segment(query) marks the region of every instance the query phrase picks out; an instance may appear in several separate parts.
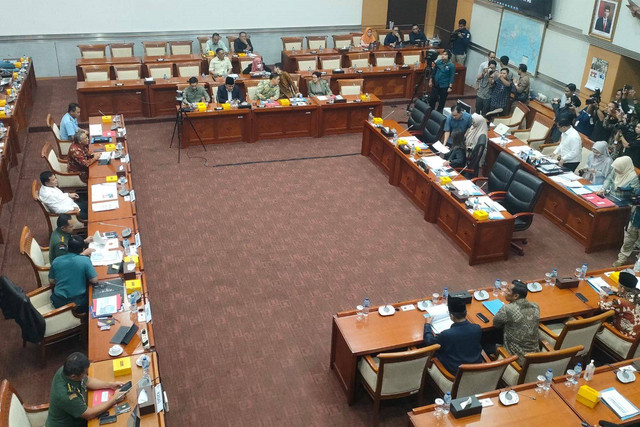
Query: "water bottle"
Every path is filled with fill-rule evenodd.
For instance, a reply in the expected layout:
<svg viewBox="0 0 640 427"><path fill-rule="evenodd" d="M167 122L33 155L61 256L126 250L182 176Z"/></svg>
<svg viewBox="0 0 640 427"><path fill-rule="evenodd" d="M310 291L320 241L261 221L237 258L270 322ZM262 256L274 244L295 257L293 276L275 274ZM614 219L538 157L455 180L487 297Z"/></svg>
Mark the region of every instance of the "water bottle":
<svg viewBox="0 0 640 427"><path fill-rule="evenodd" d="M394 128L393 133L393 142L394 146L397 146L398 140L397 132Z"/></svg>
<svg viewBox="0 0 640 427"><path fill-rule="evenodd" d="M448 288L446 287L445 286L442 296L444 303L447 303L448 298L449 294Z"/></svg>
<svg viewBox="0 0 640 427"><path fill-rule="evenodd" d="M129 297L130 309L131 313L135 313L137 309L136 297L133 293L129 295Z"/></svg>
<svg viewBox="0 0 640 427"><path fill-rule="evenodd" d="M640 272L640 256L634 265L633 270L636 275Z"/></svg>
<svg viewBox="0 0 640 427"><path fill-rule="evenodd" d="M543 390L548 391L550 388L552 381L553 377L553 373L552 369L548 369L546 373L545 374L545 379L543 387Z"/></svg>
<svg viewBox="0 0 640 427"><path fill-rule="evenodd" d="M353 65L353 69L354 71L357 70L357 63L354 63Z"/></svg>
<svg viewBox="0 0 640 427"><path fill-rule="evenodd" d="M163 77L165 81L166 79L167 81L167 77L168 79L166 72Z"/></svg>
<svg viewBox="0 0 640 427"><path fill-rule="evenodd" d="M367 317L369 313L370 307L370 301L368 297L366 298L365 298L363 306L363 316Z"/></svg>
<svg viewBox="0 0 640 427"><path fill-rule="evenodd" d="M451 393L449 392L447 392L444 397L444 403L442 407L442 411L443 415L447 415L450 411L450 406L452 398L451 397Z"/></svg>
<svg viewBox="0 0 640 427"><path fill-rule="evenodd" d="M501 288L501 282L499 278L497 278L494 283L494 287L493 294L496 298L498 296Z"/></svg>
<svg viewBox="0 0 640 427"><path fill-rule="evenodd" d="M578 362L576 366L574 368L575 375L572 381L573 384L577 384L578 381L582 372L582 367L580 362Z"/></svg>
<svg viewBox="0 0 640 427"><path fill-rule="evenodd" d="M374 116L373 115L371 111L370 110L368 117L368 121L369 123L373 123Z"/></svg>
<svg viewBox="0 0 640 427"><path fill-rule="evenodd" d="M552 280L551 282L552 286L555 286L556 284L558 274L557 272L557 268L554 268L552 272Z"/></svg>
<svg viewBox="0 0 640 427"><path fill-rule="evenodd" d="M585 381L589 381L592 380L594 373L595 369L594 360L591 360L590 362L585 369L584 376Z"/></svg>
<svg viewBox="0 0 640 427"><path fill-rule="evenodd" d="M581 279L585 279L586 278L587 270L587 263L584 263L581 268Z"/></svg>
<svg viewBox="0 0 640 427"><path fill-rule="evenodd" d="M309 65L308 70L309 74L311 74L311 68Z"/></svg>
<svg viewBox="0 0 640 427"><path fill-rule="evenodd" d="M417 59L414 64L414 69L418 69L419 65L419 61Z"/></svg>

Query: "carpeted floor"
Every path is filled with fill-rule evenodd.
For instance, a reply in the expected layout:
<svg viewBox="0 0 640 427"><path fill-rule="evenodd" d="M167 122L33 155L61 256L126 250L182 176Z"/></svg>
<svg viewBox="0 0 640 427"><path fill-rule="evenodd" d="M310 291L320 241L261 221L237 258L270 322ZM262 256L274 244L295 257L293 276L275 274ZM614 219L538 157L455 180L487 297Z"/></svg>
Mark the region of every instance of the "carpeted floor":
<svg viewBox="0 0 640 427"><path fill-rule="evenodd" d="M181 164L176 164L177 150L168 148L173 122L131 125L128 132L147 279L154 312L154 328L162 378L172 406L167 418L169 426L368 425L372 411L371 400L361 391L357 403L350 408L329 364L331 314L357 306L367 295L376 304L424 296L447 286L454 291L492 284L495 279L538 278L554 266L565 275L586 261L590 268L602 268L614 261L615 250L586 255L582 247L541 216L535 216L525 257L512 256L508 261L469 267L466 257L437 226L425 222L420 212L400 190L389 185L385 176L371 161L359 155L360 134L312 139L260 141L254 144L237 143L184 150ZM2 227L7 241L1 271L29 291L35 287L34 275L26 259L18 251L19 232L25 223L34 230L40 244L47 245L46 224L30 195L31 182L46 165L38 154L49 133L30 133L14 201L4 207ZM19 327L9 320L0 323L0 377L9 379L28 403L48 400L50 378L68 353L84 348L74 340L56 346L44 367L39 365L36 347L22 348ZM41 82L31 124L40 127L40 118L51 110L58 121L73 93L56 86L55 81ZM413 398L382 405L382 425L406 426L406 412L417 404ZM402 117L404 107L400 107L391 117Z"/></svg>

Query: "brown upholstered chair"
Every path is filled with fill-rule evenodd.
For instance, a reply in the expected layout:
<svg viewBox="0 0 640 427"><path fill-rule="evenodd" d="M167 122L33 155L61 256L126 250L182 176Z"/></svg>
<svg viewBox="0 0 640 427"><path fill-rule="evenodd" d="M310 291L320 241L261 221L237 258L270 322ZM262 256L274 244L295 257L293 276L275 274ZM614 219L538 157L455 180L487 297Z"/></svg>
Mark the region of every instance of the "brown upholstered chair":
<svg viewBox="0 0 640 427"><path fill-rule="evenodd" d="M321 70L330 70L342 68L341 62L342 56L340 55L328 55L326 56L321 56L319 61Z"/></svg>
<svg viewBox="0 0 640 427"><path fill-rule="evenodd" d="M62 140L60 137L60 131L59 126L55 123L51 114L47 114L46 123L50 129L54 137L58 151L58 156L63 160L67 158L68 151L72 141L70 140Z"/></svg>
<svg viewBox="0 0 640 427"><path fill-rule="evenodd" d="M226 36L228 43L229 48L229 52L235 52L234 45L235 40L239 37L237 36Z"/></svg>
<svg viewBox="0 0 640 427"><path fill-rule="evenodd" d="M383 66L387 67L392 66L396 64L396 52L374 52L375 64L377 66Z"/></svg>
<svg viewBox="0 0 640 427"><path fill-rule="evenodd" d="M257 101L258 99L255 93L260 80L252 79L250 80L246 80L244 83L245 88L246 92L246 99L249 101Z"/></svg>
<svg viewBox="0 0 640 427"><path fill-rule="evenodd" d="M180 62L176 63L177 72L177 76L185 78L195 77L199 77L201 73L201 61L194 61L192 62Z"/></svg>
<svg viewBox="0 0 640 427"><path fill-rule="evenodd" d="M338 79L337 82L339 87L339 91L340 95L358 95L362 93L363 79Z"/></svg>
<svg viewBox="0 0 640 427"><path fill-rule="evenodd" d="M346 34L344 35L334 35L332 36L335 48L340 49L347 48L352 45L352 35L350 34Z"/></svg>
<svg viewBox="0 0 640 427"><path fill-rule="evenodd" d="M171 41L167 44L169 44L170 54L173 55L188 55L192 54L192 41Z"/></svg>
<svg viewBox="0 0 640 427"><path fill-rule="evenodd" d="M107 44L88 44L86 45L78 45L82 58L106 58L106 50Z"/></svg>
<svg viewBox="0 0 640 427"><path fill-rule="evenodd" d="M599 349L600 349L614 360L619 361L631 359L640 357L640 333L634 339L622 333L610 324L604 322L603 329L596 335L595 342Z"/></svg>
<svg viewBox="0 0 640 427"><path fill-rule="evenodd" d="M20 240L20 253L27 257L34 271L36 277L37 287L48 286L49 284L48 276L50 268L49 259L49 247L39 245L28 226L24 226L22 232Z"/></svg>
<svg viewBox="0 0 640 427"><path fill-rule="evenodd" d="M281 37L281 38L283 45L283 50L301 50L303 46L303 37Z"/></svg>
<svg viewBox="0 0 640 427"><path fill-rule="evenodd" d="M167 47L166 49L167 42L163 41L156 41L154 42L142 42L143 46L144 54L146 56L165 56L167 53Z"/></svg>
<svg viewBox="0 0 640 427"><path fill-rule="evenodd" d="M546 352L529 353L525 355L525 360L523 365L521 366L515 361L508 365L502 377L503 382L508 386L512 386L525 383L535 382L537 377L546 373L548 369L552 369L554 376L564 375L570 363L579 351L583 351L583 345L563 349ZM512 357L504 347L497 347L498 359L506 359Z"/></svg>
<svg viewBox="0 0 640 427"><path fill-rule="evenodd" d="M115 58L126 57L126 58L134 56L134 43L113 43L109 45L109 47L111 52L111 56Z"/></svg>
<svg viewBox="0 0 640 427"><path fill-rule="evenodd" d="M317 69L318 60L318 56L307 56L303 57L296 58L296 64L297 62L296 71L307 71L309 70L314 71Z"/></svg>
<svg viewBox="0 0 640 427"><path fill-rule="evenodd" d="M519 129L530 109L523 103L518 101L511 115L504 117L498 117L493 120L493 122L496 126L499 124L504 124L512 130Z"/></svg>
<svg viewBox="0 0 640 427"><path fill-rule="evenodd" d="M116 80L137 80L141 79L142 74L141 73L141 64L128 64L126 65L115 65L113 66L116 76Z"/></svg>
<svg viewBox="0 0 640 427"><path fill-rule="evenodd" d="M368 52L363 53L352 53L347 55L348 61L349 66L352 67L356 66L359 68L369 67L370 63L370 56Z"/></svg>
<svg viewBox="0 0 640 427"><path fill-rule="evenodd" d="M146 65L148 72L149 76L157 80L159 79L163 79L165 75L169 78L174 77L174 63L162 62L161 63L151 64Z"/></svg>
<svg viewBox="0 0 640 427"><path fill-rule="evenodd" d="M199 48L200 46L200 52L203 54L207 54L206 46L207 42L212 38L209 36L200 36L198 37L197 37Z"/></svg>
<svg viewBox="0 0 640 427"><path fill-rule="evenodd" d="M536 114L531 127L527 129L518 129L513 132L513 136L521 140L531 146L535 149L539 149L541 145L545 143L550 133L553 126L553 119L550 118L541 114Z"/></svg>
<svg viewBox="0 0 640 427"><path fill-rule="evenodd" d="M23 403L24 402L6 378L0 385L0 427L44 427L48 416L49 404L31 405Z"/></svg>
<svg viewBox="0 0 640 427"><path fill-rule="evenodd" d="M421 63L422 61L422 55L420 51L410 51L406 52L401 52L401 60L403 65L415 65L417 61L417 63Z"/></svg>
<svg viewBox="0 0 640 427"><path fill-rule="evenodd" d="M326 39L327 41L327 37L326 35L324 36L306 36L307 44L308 49L325 49L327 46Z"/></svg>
<svg viewBox="0 0 640 427"><path fill-rule="evenodd" d="M84 80L88 82L93 81L109 81L111 78L110 72L111 70L111 65L85 65L81 67L84 76Z"/></svg>

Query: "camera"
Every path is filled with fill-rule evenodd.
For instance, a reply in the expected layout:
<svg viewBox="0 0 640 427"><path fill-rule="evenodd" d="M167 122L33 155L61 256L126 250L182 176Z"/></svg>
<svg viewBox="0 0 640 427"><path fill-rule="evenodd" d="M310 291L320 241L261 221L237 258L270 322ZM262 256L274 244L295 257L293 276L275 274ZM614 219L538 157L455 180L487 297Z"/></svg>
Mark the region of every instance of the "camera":
<svg viewBox="0 0 640 427"><path fill-rule="evenodd" d="M601 92L599 88L596 88L593 94L585 101L586 105L597 104L601 103Z"/></svg>

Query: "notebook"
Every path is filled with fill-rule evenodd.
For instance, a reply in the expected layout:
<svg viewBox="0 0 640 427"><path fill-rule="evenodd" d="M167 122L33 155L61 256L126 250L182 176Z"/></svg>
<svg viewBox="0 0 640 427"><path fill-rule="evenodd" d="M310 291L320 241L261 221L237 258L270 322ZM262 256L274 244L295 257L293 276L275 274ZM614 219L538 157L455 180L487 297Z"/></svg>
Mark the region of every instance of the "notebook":
<svg viewBox="0 0 640 427"><path fill-rule="evenodd" d="M495 300L491 300L482 302L483 305L489 310L491 314L495 316L496 314L504 304L502 301L498 299L493 299Z"/></svg>

